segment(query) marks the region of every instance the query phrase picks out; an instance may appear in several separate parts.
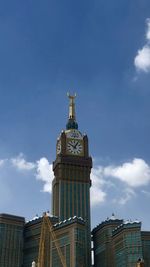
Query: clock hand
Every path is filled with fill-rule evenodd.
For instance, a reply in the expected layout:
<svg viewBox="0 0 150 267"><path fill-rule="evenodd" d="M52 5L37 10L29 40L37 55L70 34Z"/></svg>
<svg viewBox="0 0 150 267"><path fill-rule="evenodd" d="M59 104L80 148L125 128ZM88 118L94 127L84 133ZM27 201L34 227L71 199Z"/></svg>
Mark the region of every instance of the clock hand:
<svg viewBox="0 0 150 267"><path fill-rule="evenodd" d="M74 147L76 150L76 148L78 144L78 142L77 142Z"/></svg>
<svg viewBox="0 0 150 267"><path fill-rule="evenodd" d="M75 150L76 148L76 147L78 143L78 142L75 144L70 144Z"/></svg>
<svg viewBox="0 0 150 267"><path fill-rule="evenodd" d="M74 145L70 143L68 144L74 148Z"/></svg>

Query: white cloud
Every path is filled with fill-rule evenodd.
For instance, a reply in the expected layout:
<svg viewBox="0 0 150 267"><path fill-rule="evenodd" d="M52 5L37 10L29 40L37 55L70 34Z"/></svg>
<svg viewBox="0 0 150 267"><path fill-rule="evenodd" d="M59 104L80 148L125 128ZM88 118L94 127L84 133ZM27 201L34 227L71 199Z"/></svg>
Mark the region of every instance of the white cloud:
<svg viewBox="0 0 150 267"><path fill-rule="evenodd" d="M48 160L44 157L42 158L38 161L37 162L36 178L39 180L42 180L44 183L43 191L46 192L47 192L51 193L52 189L52 181L54 177L52 169L52 164L49 164Z"/></svg>
<svg viewBox="0 0 150 267"><path fill-rule="evenodd" d="M99 167L95 168L92 169L91 178L92 182L91 193L91 202L92 206L94 206L105 201L107 194L102 189L102 187L104 184L105 183L103 179L103 169L100 165Z"/></svg>
<svg viewBox="0 0 150 267"><path fill-rule="evenodd" d="M5 162L7 162L6 167L5 165L6 170L13 167L16 171L17 170L25 172L29 172L28 173L32 171L33 178L34 177L36 177L37 180L40 180L44 182L43 188L43 192L47 192L51 193L52 185L52 180L54 176L53 174L52 167L52 166L45 157L40 158L38 161L34 162L30 162L26 160L23 153L21 153L16 157L15 157L8 159L0 159L0 167L4 165Z"/></svg>
<svg viewBox="0 0 150 267"><path fill-rule="evenodd" d="M145 45L141 50L138 50L137 56L135 58L134 63L137 69L137 70L141 71L148 72L150 71L150 47L149 45Z"/></svg>
<svg viewBox="0 0 150 267"><path fill-rule="evenodd" d="M91 191L91 202L92 206L94 206L103 202L106 200L106 196L107 196L106 192L102 191L103 190L94 186L92 186Z"/></svg>
<svg viewBox="0 0 150 267"><path fill-rule="evenodd" d="M113 166L109 165L104 167L102 166L98 166L92 170L91 177L92 181L91 196L91 202L93 206L95 206L101 203L106 201L106 197L108 197L109 193L109 187L113 187L116 193L116 198L112 200L114 201L112 202L117 203L121 205L125 205L131 199L136 196L136 192L132 189L140 187L145 186L149 183L150 183L150 166L142 159L138 158L134 158L132 161L126 162L121 165L115 166ZM115 190L117 189L117 184L115 184L112 180L110 181L111 177L119 180L124 184L120 185L119 186L119 191ZM119 196L121 193L121 197Z"/></svg>
<svg viewBox="0 0 150 267"><path fill-rule="evenodd" d="M135 158L133 161L125 163L120 166L115 167L111 166L106 167L104 170L104 175L107 176L111 176L117 178L123 182L124 182L130 186L133 187L137 187L147 185L150 181L150 167L143 159Z"/></svg>
<svg viewBox="0 0 150 267"><path fill-rule="evenodd" d="M24 155L21 153L20 152L19 156L18 156L15 158L13 158L10 160L13 166L17 168L18 170L23 171L29 171L34 169L36 165L34 165L36 164L32 162L28 162L24 159Z"/></svg>
<svg viewBox="0 0 150 267"><path fill-rule="evenodd" d="M137 71L150 72L150 20L149 17L146 21L147 25L146 38L146 44L142 47L144 48L139 49L136 56L134 60L134 64L137 70Z"/></svg>
<svg viewBox="0 0 150 267"><path fill-rule="evenodd" d="M147 27L146 38L149 42L150 40L150 18L149 18L145 21L147 22Z"/></svg>
<svg viewBox="0 0 150 267"><path fill-rule="evenodd" d="M37 162L32 162L26 161L25 157L24 157L23 153L21 153L16 157L12 158L5 160L7 159L1 159L0 162L0 167L3 166L6 161L7 161L6 169L11 166L12 167L17 170L25 172L29 172L32 171L32 175L34 174L37 179L43 181L44 183L43 188L43 192L47 192L51 193L52 187L52 180L54 176L53 174L52 167L52 166L45 157L40 158Z"/></svg>
<svg viewBox="0 0 150 267"><path fill-rule="evenodd" d="M146 190L143 190L141 191L145 196L150 197L150 192Z"/></svg>
<svg viewBox="0 0 150 267"><path fill-rule="evenodd" d="M0 159L0 167L4 165L6 161L6 159Z"/></svg>
<svg viewBox="0 0 150 267"><path fill-rule="evenodd" d="M132 188L127 187L122 193L122 194L121 198L117 199L114 199L113 202L116 203L120 204L121 205L125 205L131 198L136 196L136 194Z"/></svg>

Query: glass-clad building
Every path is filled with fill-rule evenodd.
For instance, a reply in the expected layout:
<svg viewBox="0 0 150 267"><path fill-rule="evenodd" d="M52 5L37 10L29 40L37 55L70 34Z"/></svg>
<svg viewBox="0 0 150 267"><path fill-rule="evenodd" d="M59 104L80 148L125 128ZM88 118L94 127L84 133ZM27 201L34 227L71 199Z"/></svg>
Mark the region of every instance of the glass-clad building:
<svg viewBox="0 0 150 267"><path fill-rule="evenodd" d="M55 225L54 226L55 235L57 236L57 241L58 243L65 260L66 266L69 267L73 266L76 267L86 267L87 265L86 250L86 232L85 223L83 219L75 216L74 217L64 221L60 222ZM54 241L52 241L51 249L52 247L51 265L49 266L56 267L62 267L60 256L58 253L58 250Z"/></svg>
<svg viewBox="0 0 150 267"><path fill-rule="evenodd" d="M127 221L122 224L116 228L113 232L113 248L114 252L115 266L118 267L135 267L139 258L143 258L142 250L141 231L141 223L139 222L129 222Z"/></svg>
<svg viewBox="0 0 150 267"><path fill-rule="evenodd" d="M23 235L24 225L25 221L23 217L6 214L0 214L0 267L20 267L22 266L23 256Z"/></svg>
<svg viewBox="0 0 150 267"><path fill-rule="evenodd" d="M141 222L137 221L125 221L117 219L112 214L112 217L107 219L93 229L92 233L94 256L94 262L93 267L135 267L140 266L136 264L140 261L140 265L142 263L144 258L144 267L150 267L150 232L141 232Z"/></svg>
<svg viewBox="0 0 150 267"><path fill-rule="evenodd" d="M94 246L93 251L94 249L94 267L114 267L114 257L112 247L112 233L114 229L122 223L123 223L123 220L116 219L113 213L112 216L101 223L96 227L93 229L92 233L92 237Z"/></svg>
<svg viewBox="0 0 150 267"><path fill-rule="evenodd" d="M143 231L141 232L142 246L143 252L144 266L148 267L149 265L150 267L150 232L148 231Z"/></svg>
<svg viewBox="0 0 150 267"><path fill-rule="evenodd" d="M24 240L23 259L23 267L31 267L32 262L35 261L37 265L39 253L40 238L42 240L43 238L44 244L43 261L44 267L49 267L50 265L50 261L51 255L50 250L50 246L51 238L50 233L47 228L46 231L46 235L41 236L41 228L43 220L43 217L36 217L32 220L30 221L25 224L24 233ZM52 224L54 224L59 221L58 220L57 217L48 217Z"/></svg>

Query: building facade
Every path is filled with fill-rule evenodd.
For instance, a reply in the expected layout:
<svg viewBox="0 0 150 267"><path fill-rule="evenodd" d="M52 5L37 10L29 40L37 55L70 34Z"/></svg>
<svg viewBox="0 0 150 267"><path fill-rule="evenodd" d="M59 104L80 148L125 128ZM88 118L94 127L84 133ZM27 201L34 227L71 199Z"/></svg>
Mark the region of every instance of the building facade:
<svg viewBox="0 0 150 267"><path fill-rule="evenodd" d="M113 230L121 224L123 223L123 220L116 219L113 213L111 217L112 218L109 218L104 221L94 228L92 232L92 236L94 247L93 246L94 256L94 267L114 267L115 265L114 260L114 256L112 246L112 236Z"/></svg>
<svg viewBox="0 0 150 267"><path fill-rule="evenodd" d="M146 267L150 266L150 231L142 231L141 234L142 243L143 255L144 263L145 265L143 266L148 266Z"/></svg>
<svg viewBox="0 0 150 267"><path fill-rule="evenodd" d="M25 220L23 217L6 214L0 214L0 267L21 267L23 262L23 235Z"/></svg>
<svg viewBox="0 0 150 267"><path fill-rule="evenodd" d="M40 240L41 239L43 239L44 245L43 257L44 267L50 267L51 251L50 246L51 248L51 243L52 241L50 233L46 227L46 231L45 235L41 236L42 225L43 221L43 216L41 217L36 217L32 220L26 223L24 229L24 238L23 257L23 267L31 267L32 262L35 261L36 265L38 263ZM53 217L48 217L48 218L51 222L52 225L56 224L58 221L58 219L59 218L51 216Z"/></svg>
<svg viewBox="0 0 150 267"><path fill-rule="evenodd" d="M82 267L86 267L86 237L86 232L85 221L81 218L74 216L74 217L57 224L54 226L54 230L57 237L57 239L62 251L65 256L65 262L67 267L71 267L72 266L76 267L78 266ZM62 265L54 241L52 242L51 251L52 254L51 259L51 265L49 266L56 267L54 266L61 267Z"/></svg>
<svg viewBox="0 0 150 267"><path fill-rule="evenodd" d="M113 240L113 246L115 265L117 267L124 267L128 266L129 267L135 267L139 258L142 259L143 257L142 249L141 232L141 223L139 222L129 222L127 221L120 225L113 231L113 236L112 234Z"/></svg>
<svg viewBox="0 0 150 267"><path fill-rule="evenodd" d="M109 218L105 221L100 224L95 228L93 229L92 234L94 246L94 267L136 267L140 266L149 267L150 249L149 251L150 232L141 232L141 223L137 221L127 221L119 220L112 216L109 220Z"/></svg>

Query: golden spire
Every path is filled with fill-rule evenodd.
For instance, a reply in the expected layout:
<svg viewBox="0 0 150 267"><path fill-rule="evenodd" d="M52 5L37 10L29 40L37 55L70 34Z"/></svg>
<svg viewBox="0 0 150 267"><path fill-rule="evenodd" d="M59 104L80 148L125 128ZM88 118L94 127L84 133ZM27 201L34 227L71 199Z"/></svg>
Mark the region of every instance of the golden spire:
<svg viewBox="0 0 150 267"><path fill-rule="evenodd" d="M76 119L75 110L75 102L76 94L75 92L74 96L70 95L70 93L67 93L67 95L69 99L70 103L69 104L69 119L71 119L75 120Z"/></svg>
<svg viewBox="0 0 150 267"><path fill-rule="evenodd" d="M69 116L68 121L66 127L67 130L72 129L78 129L78 125L76 121L75 108L75 102L76 94L75 92L74 96L70 95L70 93L67 93L67 95L69 99Z"/></svg>

